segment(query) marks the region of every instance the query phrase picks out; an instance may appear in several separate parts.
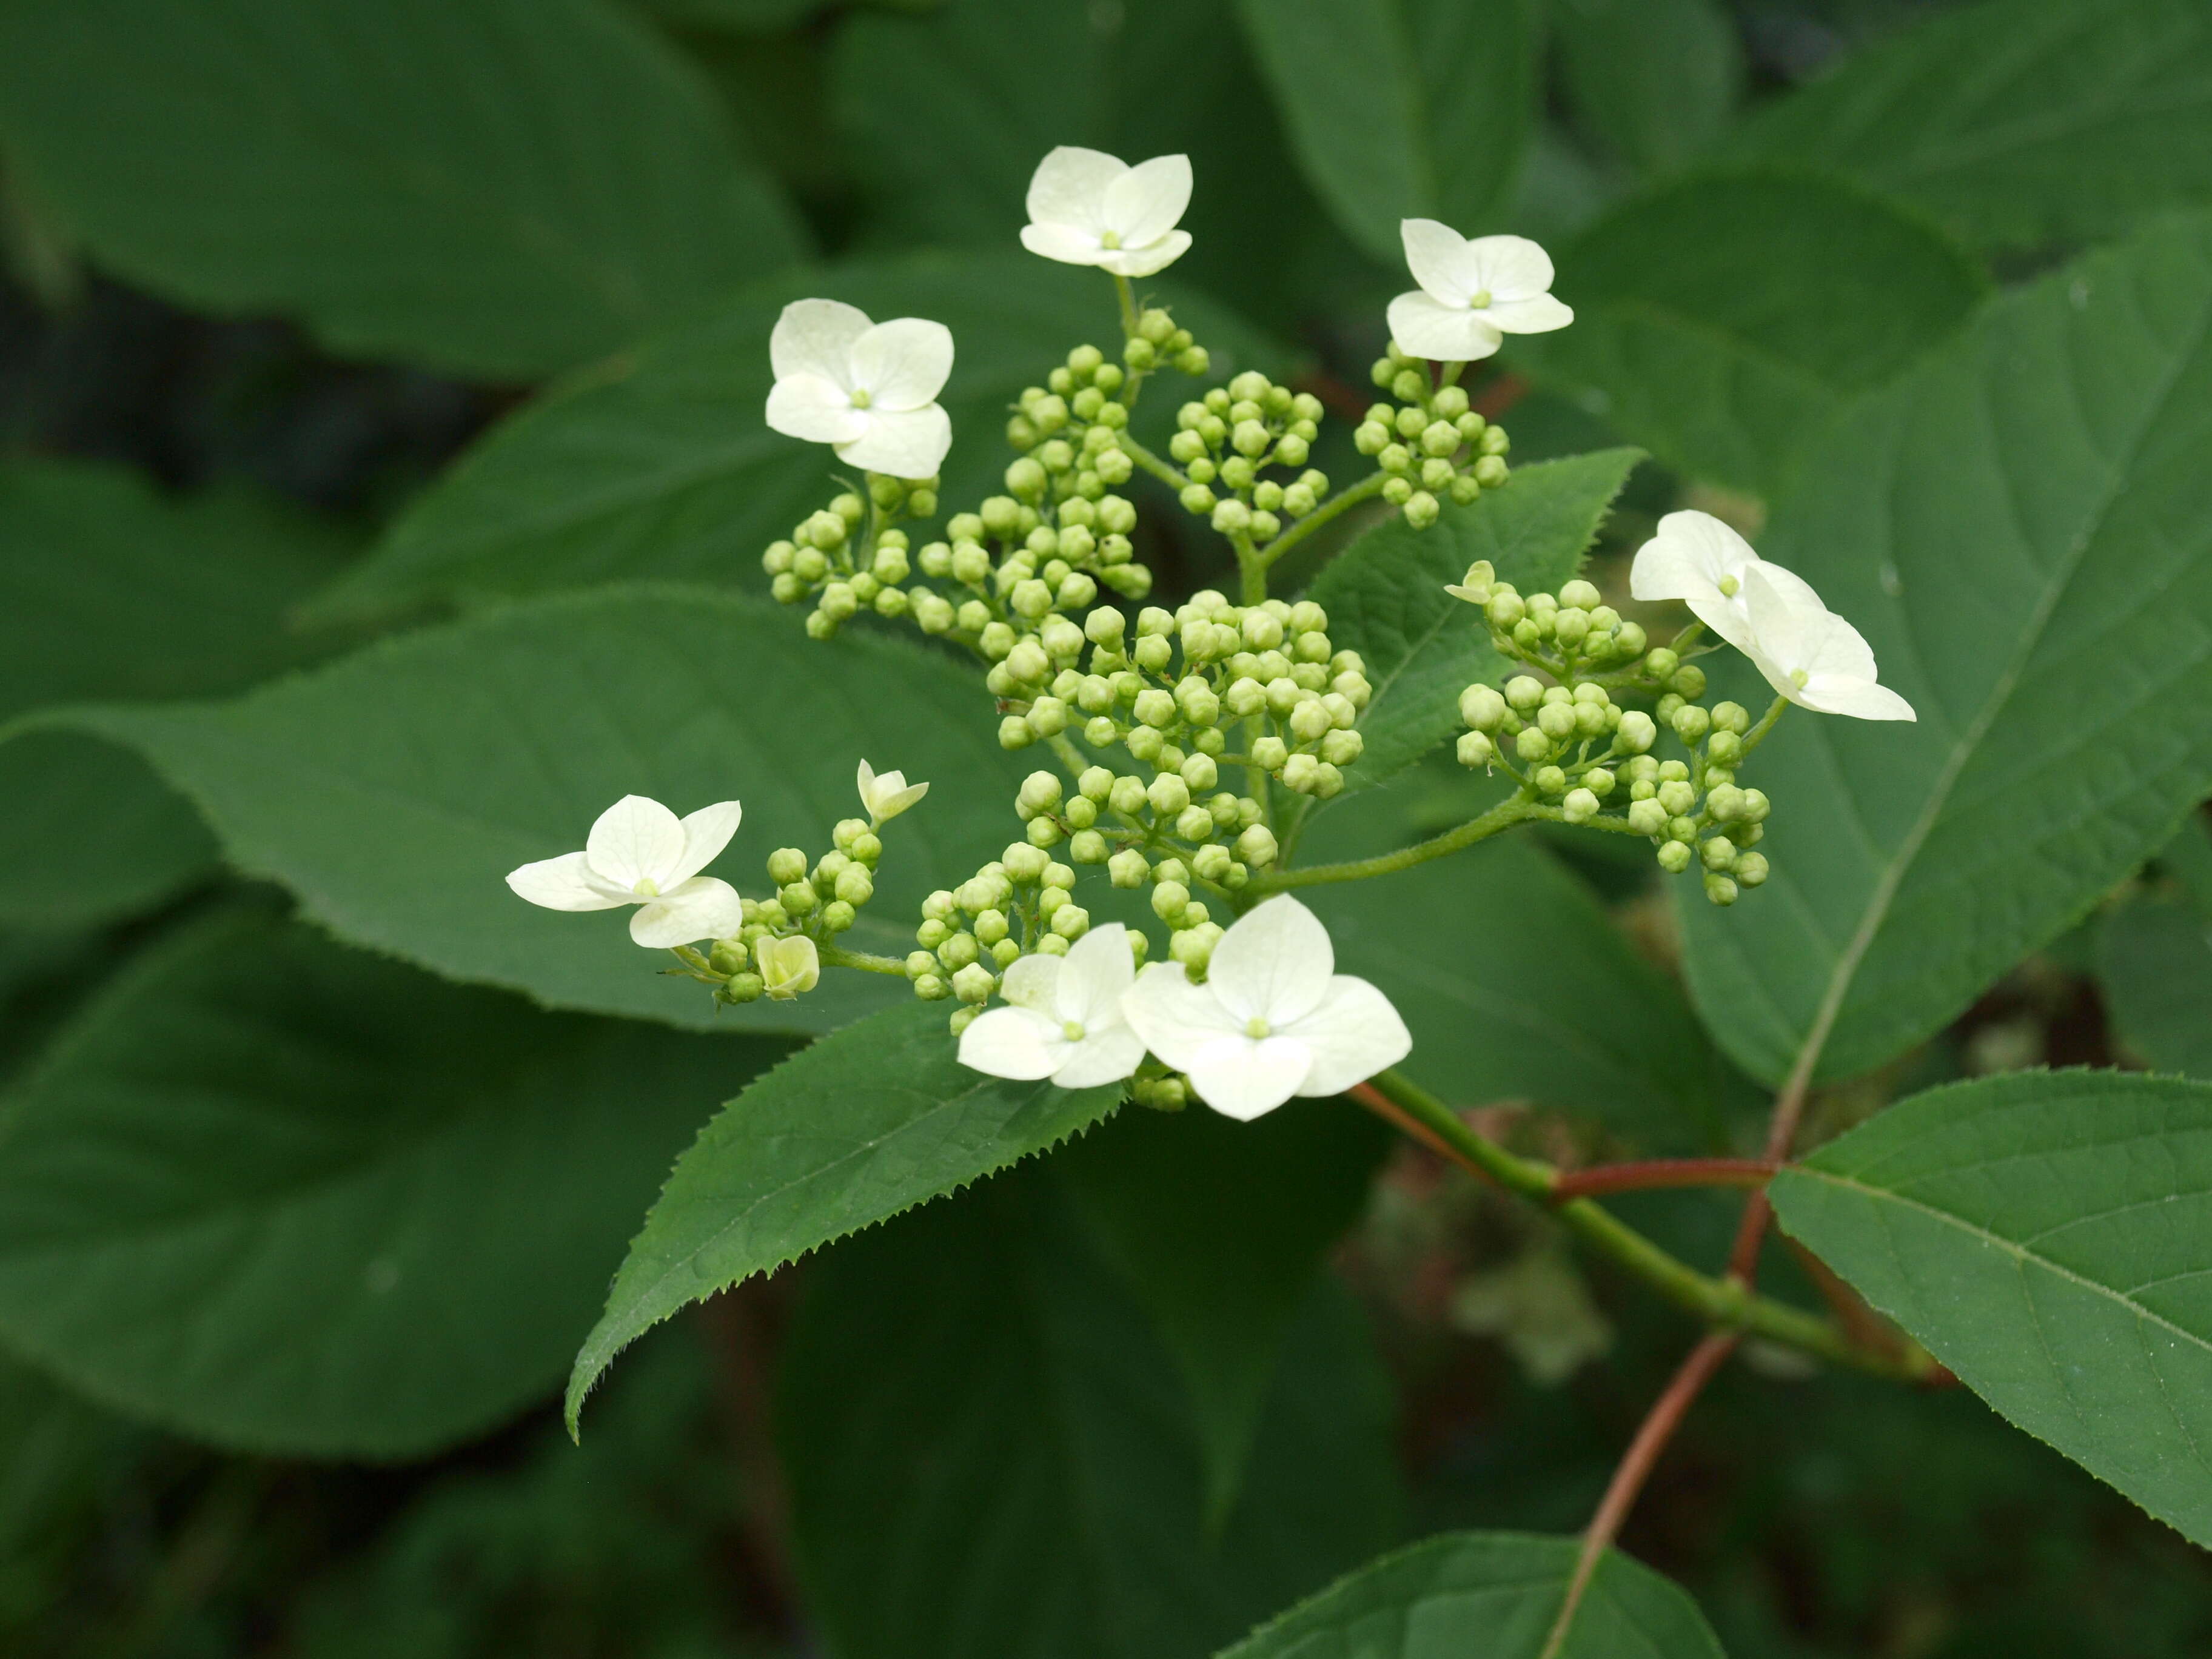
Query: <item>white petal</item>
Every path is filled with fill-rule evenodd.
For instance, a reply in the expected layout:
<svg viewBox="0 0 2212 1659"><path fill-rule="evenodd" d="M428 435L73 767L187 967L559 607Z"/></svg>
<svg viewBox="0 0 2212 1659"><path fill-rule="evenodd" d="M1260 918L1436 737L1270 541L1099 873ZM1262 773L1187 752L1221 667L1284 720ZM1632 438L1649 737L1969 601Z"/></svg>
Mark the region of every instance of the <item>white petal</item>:
<svg viewBox="0 0 2212 1659"><path fill-rule="evenodd" d="M715 878L693 877L658 898L641 905L630 921L630 933L635 944L649 948L668 948L703 939L718 939L736 934L743 924L742 901L733 888Z"/></svg>
<svg viewBox="0 0 2212 1659"><path fill-rule="evenodd" d="M1092 262L1111 272L1133 278L1152 275L1178 259L1191 246L1192 237L1188 232L1176 228L1149 245L1103 252Z"/></svg>
<svg viewBox="0 0 2212 1659"><path fill-rule="evenodd" d="M1917 714L1911 705L1898 693L1870 680L1829 678L1816 675L1791 698L1802 706L1815 711L1867 720L1917 721Z"/></svg>
<svg viewBox="0 0 2212 1659"><path fill-rule="evenodd" d="M1498 301L1480 313L1500 331L1513 334L1528 334L1551 331L1568 326L1575 319L1571 308L1547 294L1523 299Z"/></svg>
<svg viewBox="0 0 2212 1659"><path fill-rule="evenodd" d="M1174 155L1152 158L1122 173L1108 185L1103 198L1103 228L1116 234L1124 248L1150 247L1175 228L1188 205L1193 188L1192 167L1187 155Z"/></svg>
<svg viewBox="0 0 2212 1659"><path fill-rule="evenodd" d="M1097 233L1075 227L1035 223L1023 227L1019 237L1027 250L1046 258L1073 264L1101 264L1108 256Z"/></svg>
<svg viewBox="0 0 2212 1659"><path fill-rule="evenodd" d="M1279 1029L1280 1035L1304 1042L1313 1056L1311 1070L1297 1091L1303 1095L1324 1096L1338 1094L1404 1059L1412 1048L1412 1038L1401 1016L1382 993L1366 981L1352 976L1334 976L1321 1005L1304 1018Z"/></svg>
<svg viewBox="0 0 2212 1659"><path fill-rule="evenodd" d="M1221 1004L1238 1023L1256 1018L1279 1028L1306 1016L1319 1005L1329 985L1334 964L1333 948L1326 929L1313 912L1286 893L1265 901L1235 922L1215 946L1208 968L1208 984Z"/></svg>
<svg viewBox="0 0 2212 1659"><path fill-rule="evenodd" d="M773 1000L792 1000L818 985L820 972L819 953L812 939L801 934L762 940L754 957L768 995Z"/></svg>
<svg viewBox="0 0 2212 1659"><path fill-rule="evenodd" d="M1494 355L1502 343L1503 335L1480 313L1466 307L1444 305L1422 291L1401 295L1391 301L1387 314L1391 337L1407 355L1437 362L1470 362Z"/></svg>
<svg viewBox="0 0 2212 1659"><path fill-rule="evenodd" d="M1030 1011L1058 1025L1064 1022L1058 1010L1057 989L1063 969L1064 958L1040 954L1020 957L1006 972L1000 994L1009 1003Z"/></svg>
<svg viewBox="0 0 2212 1659"><path fill-rule="evenodd" d="M945 325L924 319L903 318L881 324L863 333L851 350L855 385L871 394L872 409L878 413L918 410L930 404L945 385L954 362L954 341Z"/></svg>
<svg viewBox="0 0 2212 1659"><path fill-rule="evenodd" d="M592 872L618 890L634 893L639 883L649 881L664 890L675 886L681 878L674 875L683 855L686 837L681 823L669 808L654 799L629 794L605 811L591 828L586 850Z"/></svg>
<svg viewBox="0 0 2212 1659"><path fill-rule="evenodd" d="M1431 219L1409 218L1401 221L1401 240L1408 269L1419 289L1445 307L1462 311L1480 285L1478 267L1468 241L1449 226Z"/></svg>
<svg viewBox="0 0 2212 1659"><path fill-rule="evenodd" d="M741 804L732 800L717 803L685 816L680 822L684 836L684 852L671 876L678 883L695 876L724 850L741 821Z"/></svg>
<svg viewBox="0 0 2212 1659"><path fill-rule="evenodd" d="M864 805L873 819L882 823L896 817L922 799L931 787L927 781L908 786L902 771L895 770L878 775L864 758L859 763L857 781L859 793Z"/></svg>
<svg viewBox="0 0 2212 1659"><path fill-rule="evenodd" d="M1121 1001L1123 1017L1152 1053L1171 1067L1186 1071L1208 1044L1227 1036L1243 1040L1243 1021L1231 1016L1209 987L1190 985L1180 963L1147 963Z"/></svg>
<svg viewBox="0 0 2212 1659"><path fill-rule="evenodd" d="M1312 1057L1305 1043L1279 1036L1255 1042L1242 1036L1216 1039L1203 1048L1186 1069L1194 1089L1210 1107L1225 1115L1248 1122L1281 1105L1301 1088L1311 1069Z"/></svg>
<svg viewBox="0 0 2212 1659"><path fill-rule="evenodd" d="M1000 1007L985 1012L962 1032L957 1055L962 1065L994 1076L1023 1080L1048 1078L1068 1059L1071 1047L1063 1038L1057 1022L1024 1007Z"/></svg>
<svg viewBox="0 0 2212 1659"><path fill-rule="evenodd" d="M770 344L771 364L778 380L802 374L819 376L849 392L849 356L852 344L872 326L871 319L859 308L832 300L815 298L795 301L785 307L772 332Z"/></svg>
<svg viewBox="0 0 2212 1659"><path fill-rule="evenodd" d="M1468 243L1476 288L1487 291L1495 301L1523 301L1548 293L1555 276L1553 262L1543 248L1533 240L1515 235L1493 235L1476 239Z"/></svg>
<svg viewBox="0 0 2212 1659"><path fill-rule="evenodd" d="M1091 928L1069 949L1058 979L1054 1009L1064 1021L1073 1021L1091 1033L1122 1026L1121 1000L1136 979L1133 957L1126 927L1121 923L1108 923Z"/></svg>
<svg viewBox="0 0 2212 1659"><path fill-rule="evenodd" d="M1049 152L1036 169L1026 195L1026 208L1032 223L1099 232L1105 228L1103 216L1107 191L1114 181L1130 169L1118 157L1081 147L1060 146Z"/></svg>
<svg viewBox="0 0 2212 1659"><path fill-rule="evenodd" d="M801 374L779 380L772 387L765 405L765 422L771 429L805 441L836 444L853 442L868 431L870 423L866 412L854 407L848 392L823 375Z"/></svg>
<svg viewBox="0 0 2212 1659"><path fill-rule="evenodd" d="M1073 1045L1064 1063L1052 1073L1052 1082L1063 1088L1089 1088L1128 1077L1134 1072L1146 1053L1144 1042L1126 1024L1117 1023L1107 1030L1088 1035L1082 1043Z"/></svg>
<svg viewBox="0 0 2212 1659"><path fill-rule="evenodd" d="M868 428L860 439L836 446L836 453L850 465L907 480L935 477L951 444L950 418L940 406L932 403L915 410L871 412Z"/></svg>
<svg viewBox="0 0 2212 1659"><path fill-rule="evenodd" d="M619 907L632 901L626 894L609 891L592 878L586 852L578 851L520 866L507 875L506 882L518 896L542 908L572 912L590 911Z"/></svg>

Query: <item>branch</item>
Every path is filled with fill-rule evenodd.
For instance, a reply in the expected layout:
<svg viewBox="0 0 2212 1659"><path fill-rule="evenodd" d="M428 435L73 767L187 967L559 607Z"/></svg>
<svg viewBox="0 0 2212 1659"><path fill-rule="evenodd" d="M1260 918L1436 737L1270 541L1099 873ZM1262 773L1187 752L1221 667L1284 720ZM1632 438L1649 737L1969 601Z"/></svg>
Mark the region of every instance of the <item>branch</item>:
<svg viewBox="0 0 2212 1659"><path fill-rule="evenodd" d="M1518 793L1473 820L1413 846L1371 858L1294 870L1275 870L1256 874L1247 889L1264 894L1295 887L1358 880L1400 871L1454 853L1529 818L1546 815L1524 793Z"/></svg>

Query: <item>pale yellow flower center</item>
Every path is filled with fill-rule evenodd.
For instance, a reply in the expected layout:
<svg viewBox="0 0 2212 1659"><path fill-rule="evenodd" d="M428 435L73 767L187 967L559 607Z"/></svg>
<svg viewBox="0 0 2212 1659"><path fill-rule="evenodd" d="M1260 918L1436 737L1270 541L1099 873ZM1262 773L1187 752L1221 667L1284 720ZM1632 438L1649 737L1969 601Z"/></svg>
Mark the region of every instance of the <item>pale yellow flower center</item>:
<svg viewBox="0 0 2212 1659"><path fill-rule="evenodd" d="M1264 1040L1271 1035L1271 1028L1267 1021L1256 1016L1248 1020L1245 1029L1247 1036L1255 1041Z"/></svg>
<svg viewBox="0 0 2212 1659"><path fill-rule="evenodd" d="M869 408L872 402L872 393L866 388L854 390L851 395L851 404L854 408L864 410Z"/></svg>
<svg viewBox="0 0 2212 1659"><path fill-rule="evenodd" d="M1493 297L1490 290L1483 289L1475 292L1468 302L1472 309L1486 309L1490 307L1492 303Z"/></svg>
<svg viewBox="0 0 2212 1659"><path fill-rule="evenodd" d="M634 885L633 893L641 898L651 899L659 896L659 891L657 883L649 878L641 879Z"/></svg>
<svg viewBox="0 0 2212 1659"><path fill-rule="evenodd" d="M1741 583L1735 575L1730 574L1723 576L1717 584L1719 590L1724 597L1734 598L1741 589Z"/></svg>
<svg viewBox="0 0 2212 1659"><path fill-rule="evenodd" d="M1791 672L1790 679L1796 687L1802 690L1809 683L1809 674L1807 671L1801 669Z"/></svg>
<svg viewBox="0 0 2212 1659"><path fill-rule="evenodd" d="M1101 240L1102 247L1108 250L1119 250L1121 246L1121 240L1118 232L1109 230L1103 234Z"/></svg>
<svg viewBox="0 0 2212 1659"><path fill-rule="evenodd" d="M1085 1038L1086 1033L1085 1027L1079 1022L1071 1020L1064 1023L1062 1030L1063 1037L1068 1043L1081 1043Z"/></svg>

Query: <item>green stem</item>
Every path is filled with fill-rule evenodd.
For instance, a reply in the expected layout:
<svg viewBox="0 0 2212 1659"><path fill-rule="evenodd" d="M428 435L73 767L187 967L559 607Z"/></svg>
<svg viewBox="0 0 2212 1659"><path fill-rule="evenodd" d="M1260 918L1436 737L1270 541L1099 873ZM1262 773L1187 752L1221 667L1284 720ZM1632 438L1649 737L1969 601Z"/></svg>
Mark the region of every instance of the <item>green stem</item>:
<svg viewBox="0 0 2212 1659"><path fill-rule="evenodd" d="M1767 1339L1873 1374L1916 1381L1932 1380L1936 1362L1917 1347L1895 1354L1862 1347L1831 1321L1756 1294L1738 1279L1710 1277L1677 1259L1589 1198L1558 1200L1558 1173L1548 1164L1519 1157L1474 1131L1449 1106L1394 1070L1388 1070L1352 1092L1373 1110L1378 1099L1388 1109L1380 1114L1530 1202L1544 1206L1584 1243L1653 1286L1665 1299L1709 1323Z"/></svg>
<svg viewBox="0 0 2212 1659"><path fill-rule="evenodd" d="M1378 495L1388 477L1379 471L1341 491L1316 507L1314 512L1281 532L1258 553L1264 568L1271 566L1301 541L1352 507Z"/></svg>
<svg viewBox="0 0 2212 1659"><path fill-rule="evenodd" d="M1123 430L1116 435L1116 447L1129 455L1133 463L1179 492L1190 485L1191 479L1170 463L1163 459Z"/></svg>
<svg viewBox="0 0 2212 1659"><path fill-rule="evenodd" d="M1642 836L1644 833L1636 830L1625 817L1601 815L1576 824L1577 828L1596 830ZM1570 822L1560 807L1531 801L1524 815L1528 818L1561 823Z"/></svg>
<svg viewBox="0 0 2212 1659"><path fill-rule="evenodd" d="M1790 702L1787 697L1778 695L1771 707L1754 726L1744 736L1740 752L1741 757L1747 757L1773 728Z"/></svg>
<svg viewBox="0 0 2212 1659"><path fill-rule="evenodd" d="M1139 330L1139 316L1132 284L1126 276L1114 272L1114 278L1120 307L1121 325L1125 338L1135 337Z"/></svg>
<svg viewBox="0 0 2212 1659"><path fill-rule="evenodd" d="M1274 870L1260 874L1250 883L1250 889L1268 892L1303 886L1358 880L1396 872L1454 853L1533 817L1558 816L1557 811L1537 806L1523 791L1475 818L1426 841L1391 853L1366 859L1295 870Z"/></svg>
<svg viewBox="0 0 2212 1659"><path fill-rule="evenodd" d="M822 944L817 945L818 959L823 965L849 968L868 972L906 977L905 963L898 958L846 950L833 945Z"/></svg>

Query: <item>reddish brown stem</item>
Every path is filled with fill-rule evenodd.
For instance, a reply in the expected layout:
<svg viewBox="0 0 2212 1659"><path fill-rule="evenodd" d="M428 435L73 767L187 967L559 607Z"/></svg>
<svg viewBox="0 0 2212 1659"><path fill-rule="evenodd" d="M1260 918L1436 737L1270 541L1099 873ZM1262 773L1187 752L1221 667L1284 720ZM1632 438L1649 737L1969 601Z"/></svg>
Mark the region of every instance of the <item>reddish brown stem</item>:
<svg viewBox="0 0 2212 1659"><path fill-rule="evenodd" d="M1716 1331L1693 1348L1648 1413L1621 1460L1586 1533L1561 1610L1547 1638L1540 1659L1555 1659L1565 1642L1596 1565L1620 1532L1661 1455L1690 1407L1740 1340L1737 1333Z"/></svg>
<svg viewBox="0 0 2212 1659"><path fill-rule="evenodd" d="M1779 1165L1764 1159L1717 1158L1708 1158L1652 1160L1601 1165L1560 1173L1553 1189L1559 1200L1625 1192L1693 1187L1763 1187L1772 1176Z"/></svg>
<svg viewBox="0 0 2212 1659"><path fill-rule="evenodd" d="M1346 1092L1361 1105L1442 1157L1483 1179L1492 1180L1487 1172L1426 1126L1401 1109L1370 1084L1364 1082L1355 1085Z"/></svg>

